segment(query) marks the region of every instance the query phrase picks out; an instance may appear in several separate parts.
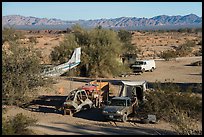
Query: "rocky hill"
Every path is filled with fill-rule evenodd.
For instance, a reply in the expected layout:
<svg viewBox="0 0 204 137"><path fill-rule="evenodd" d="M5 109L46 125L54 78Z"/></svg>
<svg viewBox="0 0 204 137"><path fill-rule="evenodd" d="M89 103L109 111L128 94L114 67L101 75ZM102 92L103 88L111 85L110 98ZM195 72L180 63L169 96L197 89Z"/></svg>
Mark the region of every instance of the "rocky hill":
<svg viewBox="0 0 204 137"><path fill-rule="evenodd" d="M190 15L180 16L182 15L175 16L171 16L163 15L157 16L150 18L146 18L128 17L124 17L109 19L103 19L87 20L67 21L62 20L53 18L52 19L42 18L32 17L28 17L17 15L2 16L2 26L44 26L55 25L55 26L59 25L63 25L69 27L77 23L84 27L92 28L100 25L105 28L127 28L148 27L169 26L185 26L192 25L201 26L202 24L202 17L198 17L197 15L193 14L188 14Z"/></svg>

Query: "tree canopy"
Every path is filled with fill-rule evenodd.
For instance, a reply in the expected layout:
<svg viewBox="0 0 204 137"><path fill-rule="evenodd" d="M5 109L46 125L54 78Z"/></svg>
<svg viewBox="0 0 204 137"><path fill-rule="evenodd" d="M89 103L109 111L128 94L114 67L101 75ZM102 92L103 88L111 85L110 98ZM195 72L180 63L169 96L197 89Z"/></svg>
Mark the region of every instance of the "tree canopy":
<svg viewBox="0 0 204 137"><path fill-rule="evenodd" d="M99 27L90 30L86 30L82 28L78 25L72 27L73 31L73 33L71 34L67 34L63 42L61 42L59 46L54 48L52 52L51 53L51 59L53 63L63 63L67 61L70 57L71 53L74 49L75 48L80 47L82 48L81 63L78 69L82 74L83 72L81 71L85 71L85 76L98 77L104 77L115 76L122 73L123 71L128 70L128 67L122 64L120 57L125 52L132 50L133 49L127 46L128 41L127 39L129 38L126 38L125 43L120 39L119 34L112 30L106 29Z"/></svg>

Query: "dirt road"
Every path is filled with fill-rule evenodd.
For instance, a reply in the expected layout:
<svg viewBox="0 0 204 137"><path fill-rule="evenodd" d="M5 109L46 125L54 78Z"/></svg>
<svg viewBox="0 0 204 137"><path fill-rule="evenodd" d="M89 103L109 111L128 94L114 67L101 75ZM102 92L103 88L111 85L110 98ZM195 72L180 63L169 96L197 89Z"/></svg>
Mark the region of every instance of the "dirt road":
<svg viewBox="0 0 204 137"><path fill-rule="evenodd" d="M149 82L154 82L156 81L165 82L165 80L170 80L177 83L202 83L202 67L200 66L190 66L191 63L202 60L202 56L198 56L200 57L189 57L177 58L174 60L169 61L159 60L155 60L156 64L156 68L157 67L154 72L146 72L140 75L132 76L130 76L126 78L123 79L127 80L146 80Z"/></svg>
<svg viewBox="0 0 204 137"><path fill-rule="evenodd" d="M158 124L141 124L136 121L132 120L128 122L124 123L122 122L104 121L104 119L101 113L101 110L97 109L93 109L84 111L77 113L72 117L69 115L65 115L65 116L60 113L56 112L38 112L26 110L21 108L14 107L9 109L8 114L13 115L17 114L18 113L22 113L28 116L37 118L39 122L38 122L36 126L31 127L31 129L33 129L36 134L45 135L134 135L132 134L139 135L145 135L172 134L176 134L170 130L172 130L169 124L162 121Z"/></svg>

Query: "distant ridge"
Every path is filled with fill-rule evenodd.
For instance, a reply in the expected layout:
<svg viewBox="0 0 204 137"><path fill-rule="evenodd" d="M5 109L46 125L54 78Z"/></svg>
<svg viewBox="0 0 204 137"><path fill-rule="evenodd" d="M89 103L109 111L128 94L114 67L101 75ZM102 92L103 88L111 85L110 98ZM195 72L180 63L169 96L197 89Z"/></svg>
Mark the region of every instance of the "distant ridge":
<svg viewBox="0 0 204 137"><path fill-rule="evenodd" d="M128 17L124 17L109 19L104 19L86 20L66 21L59 19L52 18L52 19L43 18L31 17L27 17L19 15L13 15L3 16L2 19L2 27L7 26L20 27L18 26L25 27L29 27L33 26L33 28L35 28L34 26L40 26L45 28L51 26L59 26L70 27L75 24L79 24L83 27L88 28L92 28L96 27L100 25L104 28L112 28L116 29L127 28L131 28L135 29L140 28L148 28L155 27L153 28L159 27L161 28L167 26L177 27L182 26L188 27L189 26L198 26L202 27L202 17L198 17L197 15L193 14L188 14L190 15L180 16L182 15L172 16L162 15L153 17L151 18L146 18Z"/></svg>

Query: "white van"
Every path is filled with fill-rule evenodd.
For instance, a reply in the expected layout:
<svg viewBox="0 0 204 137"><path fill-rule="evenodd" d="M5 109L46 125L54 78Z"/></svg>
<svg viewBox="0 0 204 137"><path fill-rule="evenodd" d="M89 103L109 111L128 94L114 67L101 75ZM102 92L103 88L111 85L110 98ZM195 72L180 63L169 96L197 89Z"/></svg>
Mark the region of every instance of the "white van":
<svg viewBox="0 0 204 137"><path fill-rule="evenodd" d="M142 73L146 71L151 71L152 73L154 69L156 69L155 61L153 60L139 60L135 61L135 63L131 65L131 70L132 68L134 73L137 72L142 72Z"/></svg>

